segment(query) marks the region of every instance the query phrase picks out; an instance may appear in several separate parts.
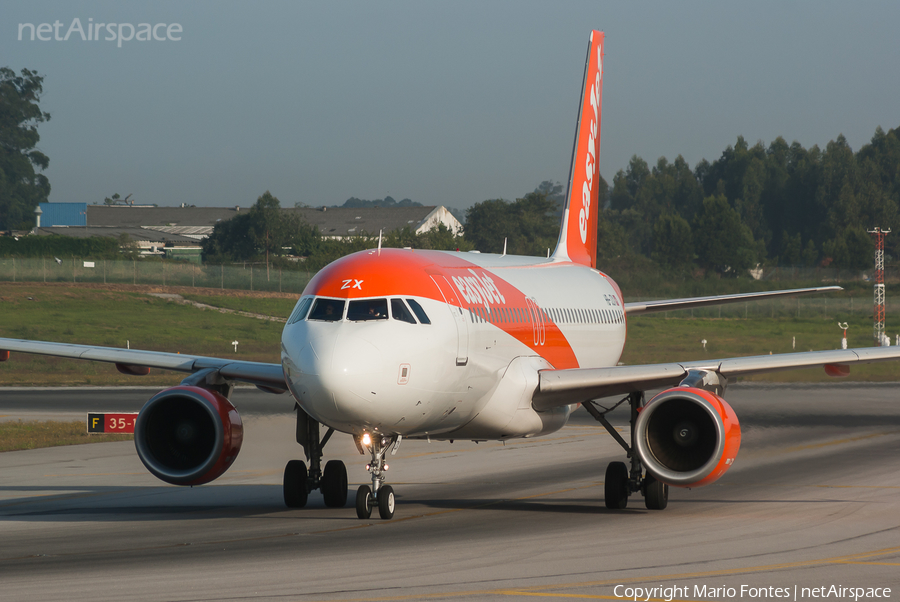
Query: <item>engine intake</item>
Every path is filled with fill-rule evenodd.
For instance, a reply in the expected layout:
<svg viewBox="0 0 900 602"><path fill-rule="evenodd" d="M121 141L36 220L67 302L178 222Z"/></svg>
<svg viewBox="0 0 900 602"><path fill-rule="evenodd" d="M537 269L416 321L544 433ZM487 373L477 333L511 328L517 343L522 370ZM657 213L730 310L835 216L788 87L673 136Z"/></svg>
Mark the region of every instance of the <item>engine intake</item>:
<svg viewBox="0 0 900 602"><path fill-rule="evenodd" d="M232 465L240 450L243 436L243 426L238 412L228 399L218 393L194 386L178 386L164 390L149 400L140 411L135 426L135 443L138 455L145 466L157 478L174 485L201 485L218 478Z"/></svg>
<svg viewBox="0 0 900 602"><path fill-rule="evenodd" d="M719 395L698 388L678 387L660 393L643 407L635 424L635 446L638 456L648 471L658 480L671 486L692 487L710 484L722 476L732 465L740 446L741 435L738 419L732 408Z"/></svg>

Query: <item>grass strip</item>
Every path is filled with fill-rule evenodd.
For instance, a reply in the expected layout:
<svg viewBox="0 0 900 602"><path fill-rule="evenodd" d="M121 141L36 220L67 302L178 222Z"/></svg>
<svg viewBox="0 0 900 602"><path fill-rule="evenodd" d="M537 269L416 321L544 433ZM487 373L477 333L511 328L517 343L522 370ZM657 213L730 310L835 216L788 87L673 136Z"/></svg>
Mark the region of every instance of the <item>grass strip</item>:
<svg viewBox="0 0 900 602"><path fill-rule="evenodd" d="M64 422L52 421L17 421L0 422L0 452L35 449L49 447L115 441L133 440L133 435L117 434L87 434L85 422L79 421L68 421Z"/></svg>
<svg viewBox="0 0 900 602"><path fill-rule="evenodd" d="M12 338L161 351L265 362L280 362L280 343L282 324L231 314L207 311L138 293L73 287L61 287L32 283L16 285L0 282L0 336ZM53 386L85 385L174 385L184 378L184 374L153 369L148 376L136 377L119 374L112 364L16 353L7 362L0 362L0 385L30 385ZM236 353L232 343L235 339L240 343Z"/></svg>
<svg viewBox="0 0 900 602"><path fill-rule="evenodd" d="M70 286L0 283L0 336L150 350L278 363L282 324L214 311L206 311L135 292ZM725 307L631 316L627 321L628 338L621 361L630 365L833 349L839 348L843 330L837 323L849 323L848 342L851 348L872 346L872 299L842 295L827 296L737 304ZM149 376L137 377L119 374L113 365L17 353L0 365L0 386L139 385L165 386L180 383L185 374L152 369ZM230 291L222 294L194 294L178 289L184 297L215 306L287 317L296 301L295 296L263 297L261 293ZM849 381L900 381L900 362L852 366ZM746 380L785 382L835 382L820 368L755 375ZM889 317L900 314L900 310L888 314L888 332L894 340L899 329ZM237 353L231 343L239 340Z"/></svg>
<svg viewBox="0 0 900 602"><path fill-rule="evenodd" d="M290 314L300 295L296 295L289 298L259 298L236 296L227 296L192 294L181 294L185 299L217 307L239 311L283 318L287 318Z"/></svg>

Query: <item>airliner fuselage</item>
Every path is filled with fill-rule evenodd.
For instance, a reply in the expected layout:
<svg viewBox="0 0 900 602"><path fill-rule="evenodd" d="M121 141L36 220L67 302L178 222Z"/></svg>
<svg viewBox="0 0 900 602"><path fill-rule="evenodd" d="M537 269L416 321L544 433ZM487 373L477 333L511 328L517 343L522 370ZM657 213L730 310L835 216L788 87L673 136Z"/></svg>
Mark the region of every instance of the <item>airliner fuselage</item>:
<svg viewBox="0 0 900 602"><path fill-rule="evenodd" d="M311 281L285 328L282 340L282 362L290 389L305 412L327 426L357 435L367 431L407 437L497 439L545 434L563 427L571 409L567 406L537 413L531 404L538 369L615 366L626 342L622 294L611 278L594 269L564 261L470 253L389 249L363 251L334 262Z"/></svg>
<svg viewBox="0 0 900 602"><path fill-rule="evenodd" d="M376 507L381 518L392 518L396 506L393 488L385 482L386 454L395 452L403 438L502 440L547 434L563 428L573 408L582 405L624 450L629 462L609 462L604 479L604 504L611 509L625 509L629 496L640 494L649 510L667 507L669 486L700 487L720 479L735 461L742 440L738 418L722 396L729 379L772 371L821 365L834 376L848 375L850 364L900 359L897 348L865 348L652 364L618 365L625 342L627 315L833 291L831 287L625 303L617 284L597 268L599 164L604 35L592 30L588 46L572 161L557 247L548 259L488 254L381 248L356 253L329 264L310 281L283 331L280 364L53 342L0 339L0 362L9 359L11 351L116 363L119 372L140 376L153 368L188 372L181 385L161 391L147 402L135 422L136 453L154 476L174 485L198 486L220 477L235 461L243 440L243 424L229 397L235 382L250 383L275 394L290 390L298 406L296 437L307 459L287 462L283 481L284 502L289 507L305 507L310 492L319 490L327 507L344 507L348 500L348 473L342 459L324 461L324 447L336 430L352 434L360 453L370 455L371 485L360 485L355 494L356 516L367 520ZM630 430L624 437L605 417L611 409L628 401ZM596 404L597 398L626 395L614 406ZM669 387L647 402L644 391Z"/></svg>

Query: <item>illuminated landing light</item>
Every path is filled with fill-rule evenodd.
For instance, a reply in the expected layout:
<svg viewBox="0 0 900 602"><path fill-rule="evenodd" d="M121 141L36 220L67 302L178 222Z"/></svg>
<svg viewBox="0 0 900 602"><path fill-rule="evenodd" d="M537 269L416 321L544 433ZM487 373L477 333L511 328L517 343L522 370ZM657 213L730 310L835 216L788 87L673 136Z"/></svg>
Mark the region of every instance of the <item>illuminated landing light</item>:
<svg viewBox="0 0 900 602"><path fill-rule="evenodd" d="M371 438L369 434L368 433L364 433L362 439L362 444L366 446L367 446L371 444Z"/></svg>

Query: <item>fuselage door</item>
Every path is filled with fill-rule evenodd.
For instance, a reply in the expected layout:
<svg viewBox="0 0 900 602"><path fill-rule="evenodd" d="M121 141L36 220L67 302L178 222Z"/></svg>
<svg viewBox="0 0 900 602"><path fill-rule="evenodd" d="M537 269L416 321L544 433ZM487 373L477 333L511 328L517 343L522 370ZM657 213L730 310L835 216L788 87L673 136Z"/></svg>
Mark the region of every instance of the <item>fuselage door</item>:
<svg viewBox="0 0 900 602"><path fill-rule="evenodd" d="M437 274L431 274L430 276L440 291L448 308L454 319L456 325L458 340L456 363L459 367L467 364L468 356L467 350L468 346L468 335L465 312L459 299L458 294L443 275Z"/></svg>

